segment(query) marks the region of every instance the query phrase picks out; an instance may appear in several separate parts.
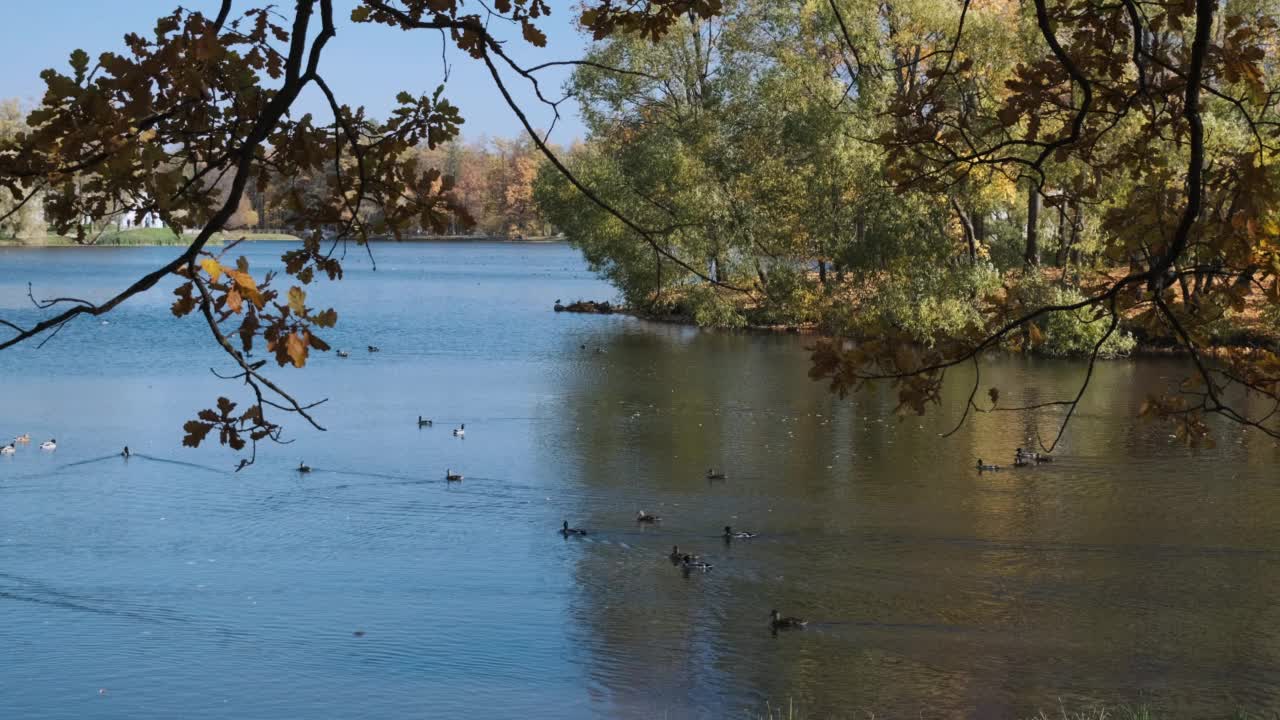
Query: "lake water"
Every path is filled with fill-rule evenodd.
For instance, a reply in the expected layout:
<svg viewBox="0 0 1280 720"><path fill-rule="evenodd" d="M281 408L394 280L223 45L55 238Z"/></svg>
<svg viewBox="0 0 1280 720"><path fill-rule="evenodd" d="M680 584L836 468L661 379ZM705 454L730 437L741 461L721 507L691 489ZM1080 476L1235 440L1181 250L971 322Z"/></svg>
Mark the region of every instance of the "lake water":
<svg viewBox="0 0 1280 720"><path fill-rule="evenodd" d="M976 457L1006 462L1013 448L1054 427L1054 414L983 414L947 440L969 378L957 372L951 405L924 418L894 416L891 394L871 391L842 401L808 379L804 338L704 332L625 319L551 313L552 301L613 296L569 247L553 244L437 244L376 247L377 269L353 254L345 281L314 290L311 305L335 304L342 318L329 339L352 357L318 356L305 371L273 370L301 399L329 399L317 412L327 433L289 422L290 446L261 446L257 465L236 475L228 450L180 448L181 423L222 393L242 401L241 387L215 379L207 368L229 371L197 319L169 316L171 282L99 321L77 320L41 350L30 344L0 354L0 437L30 431L34 444L0 460L0 718L747 718L791 701L807 717L1009 717L1086 701L1145 702L1187 717L1280 706L1280 487L1274 443L1224 427L1216 451L1179 447L1164 426L1132 419L1146 394L1181 376L1176 362L1104 363L1052 466L977 475ZM157 249L0 250L0 310L7 319L36 317L26 293L101 298L176 252ZM1004 359L985 366L982 385L999 385L1004 403L1043 401L1073 390L1081 365ZM714 569L685 576L665 558L673 543L704 556ZM771 635L767 615L772 607L810 619L807 630ZM727 546L718 538L726 523L761 534ZM247 247L255 266L271 262L283 245ZM591 534L566 540L555 532L565 518ZM656 528L632 521L640 508L664 517ZM725 468L726 482L704 480L707 467ZM46 437L58 438L56 453L34 449ZM127 443L138 455L127 462L114 455ZM437 420L433 428L416 428L419 413ZM467 475L447 486L445 468ZM448 430L465 421L464 441Z"/></svg>

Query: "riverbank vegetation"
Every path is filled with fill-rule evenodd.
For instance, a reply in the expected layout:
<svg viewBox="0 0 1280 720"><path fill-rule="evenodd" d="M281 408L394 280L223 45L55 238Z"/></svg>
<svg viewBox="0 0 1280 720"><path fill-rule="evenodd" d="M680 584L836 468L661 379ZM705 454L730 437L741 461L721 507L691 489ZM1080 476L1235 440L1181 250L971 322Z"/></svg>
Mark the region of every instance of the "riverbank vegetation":
<svg viewBox="0 0 1280 720"><path fill-rule="evenodd" d="M1124 129L1098 138L1085 159L1037 169L1033 137L1049 140L1070 130L1065 107L1053 109L1053 120L1025 114L1017 84L1034 63L1050 64L1034 40L1034 7L1002 3L786 4L731 0L718 18L681 22L658 43L627 36L600 41L568 88L585 106L588 140L566 156L567 165L608 207L577 191L561 171L544 164L535 195L548 215L641 313L716 326L806 326L831 335L865 339L893 331L927 347L981 332L1006 310L1078 304L1104 279L1118 279L1149 257L1160 241L1159 233L1124 237L1126 213L1139 204L1149 232L1171 224L1176 207L1147 200L1154 180L1176 193L1172 167L1181 151L1173 142L1147 161L1122 157L1141 134L1141 115L1114 118ZM1170 287L1169 306L1204 319L1210 343L1278 345L1280 329L1275 312L1264 312L1275 286L1257 282L1258 266L1233 269L1200 247ZM1003 339L1003 346L1056 356L1123 355L1140 341L1154 347L1177 345L1176 331L1137 312L1122 312L1114 333L1092 307L1049 316ZM1210 102L1213 152L1225 159L1251 150L1247 124L1229 102ZM1009 144L1010 158L964 157L963 143ZM612 214L614 209L647 228L663 228L654 244ZM1213 287L1241 285L1225 300ZM963 12L966 36L954 37Z"/></svg>
<svg viewBox="0 0 1280 720"><path fill-rule="evenodd" d="M813 375L841 394L886 379L897 386L904 408L918 412L937 402L944 372L996 349L1098 358L1125 354L1136 346L1178 348L1194 361L1190 383L1149 403L1193 443L1207 434L1204 415L1216 413L1280 437L1274 407L1280 407L1280 219L1277 215L1280 72L1262 60L1280 46L1274 2L1240 4L1123 2L1104 8L1085 2L938 1L769 3L758 0L725 0L712 18L685 17L660 39L622 35L600 38L568 87L582 102L589 137L557 166L544 166L535 194L549 217L619 289L633 308L713 326L809 325L835 337L815 351ZM1258 396L1265 410L1243 413L1227 401L1228 389Z"/></svg>

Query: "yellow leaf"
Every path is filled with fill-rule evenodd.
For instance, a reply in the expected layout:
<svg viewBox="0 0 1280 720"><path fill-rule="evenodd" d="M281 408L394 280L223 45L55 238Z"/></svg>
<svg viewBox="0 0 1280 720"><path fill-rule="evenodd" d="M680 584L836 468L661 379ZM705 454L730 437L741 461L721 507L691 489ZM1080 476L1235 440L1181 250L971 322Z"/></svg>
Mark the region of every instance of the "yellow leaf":
<svg viewBox="0 0 1280 720"><path fill-rule="evenodd" d="M226 306L233 312L240 313L242 309L242 304L243 300L241 295L237 289L234 287L227 292L226 299Z"/></svg>
<svg viewBox="0 0 1280 720"><path fill-rule="evenodd" d="M306 296L304 291L299 287L294 286L289 289L289 306L293 313L300 316L305 315L305 300Z"/></svg>
<svg viewBox="0 0 1280 720"><path fill-rule="evenodd" d="M208 273L212 281L216 283L222 275L222 267L218 261L212 258L205 258L200 261L201 267Z"/></svg>

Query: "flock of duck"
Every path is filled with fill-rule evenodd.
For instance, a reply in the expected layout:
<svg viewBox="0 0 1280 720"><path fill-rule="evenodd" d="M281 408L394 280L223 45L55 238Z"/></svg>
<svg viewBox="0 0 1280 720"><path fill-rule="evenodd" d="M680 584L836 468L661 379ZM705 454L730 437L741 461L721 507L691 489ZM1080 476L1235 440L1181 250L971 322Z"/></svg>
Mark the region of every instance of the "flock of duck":
<svg viewBox="0 0 1280 720"><path fill-rule="evenodd" d="M16 454L17 446L21 445L25 446L30 444L31 440L29 433L24 433L16 437L9 443L0 448L0 455L12 455ZM40 449L47 451L51 451L56 450L57 444L55 439L51 439L40 444Z"/></svg>
<svg viewBox="0 0 1280 720"><path fill-rule="evenodd" d="M672 563L687 573L694 571L709 572L713 566L695 554L682 551L678 545L673 545L669 558ZM807 625L807 620L795 617L784 617L775 608L770 615L770 626L773 630L802 628ZM734 530L732 526L725 525L721 538L727 543L736 540L745 540L758 537L758 533L741 530ZM29 433L24 433L0 448L0 455L14 455L17 446L30 444L31 440ZM635 519L638 524L649 525L660 523L662 517L640 510ZM563 537L586 536L588 531L581 528L572 528L565 519L559 532ZM705 473L706 480L727 480L727 473L710 468ZM462 474L453 472L451 468L445 471L445 480L449 482L460 482L465 478ZM58 447L54 438L40 444L40 449L53 452ZM452 430L452 436L465 439L465 422ZM433 427L434 421L418 416L418 427ZM310 473L313 469L301 461L296 471L300 473ZM126 445L120 455L127 459L132 454ZM998 469L997 466L983 465L979 459L979 469ZM1048 462L1047 456L1037 456L1037 462ZM1019 460L1024 456L1020 447L1018 453Z"/></svg>
<svg viewBox="0 0 1280 720"><path fill-rule="evenodd" d="M674 566L681 568L686 575L694 571L709 572L713 566L698 555L684 551L677 545L673 545L668 558ZM770 627L773 631L789 629L801 629L809 623L805 619L783 615L775 608L770 614ZM758 537L758 533L741 530L734 530L733 526L725 525L721 537L726 544L736 540L746 540ZM588 536L588 531L581 528L572 528L565 519L559 532L563 537ZM641 510L636 514L636 523L651 525L661 522L661 517ZM707 475L708 479L725 479L726 474L708 470Z"/></svg>
<svg viewBox="0 0 1280 720"><path fill-rule="evenodd" d="M446 469L445 478L447 482L458 482L464 480L464 475L457 473L453 473L451 469ZM461 423L460 426L452 430L452 436L465 439L465 423ZM418 428L427 427L433 427L434 421L419 416L417 422ZM308 473L312 472L312 468L301 461L299 465L295 470L300 473ZM370 352L377 352L379 351L375 346L370 346Z"/></svg>
<svg viewBox="0 0 1280 720"><path fill-rule="evenodd" d="M1024 449L1020 447L1016 449L1014 460L1012 464L1013 467L1021 467L1052 462L1053 458L1049 455ZM977 469L979 472L988 471L997 471L1003 469L1001 465L984 463L980 457L977 461Z"/></svg>

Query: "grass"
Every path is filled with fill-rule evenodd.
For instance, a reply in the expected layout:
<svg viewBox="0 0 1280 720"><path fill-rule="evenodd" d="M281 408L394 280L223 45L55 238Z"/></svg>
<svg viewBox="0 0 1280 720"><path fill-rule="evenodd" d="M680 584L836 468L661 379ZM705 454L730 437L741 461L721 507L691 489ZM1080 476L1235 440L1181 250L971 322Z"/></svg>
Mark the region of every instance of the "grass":
<svg viewBox="0 0 1280 720"><path fill-rule="evenodd" d="M95 238L89 236L93 242L87 245L103 247L131 247L184 246L191 242L192 236L188 235L179 236L168 228L134 228L129 230L105 232ZM74 238L58 235L47 235L43 237L28 239L0 238L0 246L27 247L69 247L80 246ZM232 232L216 234L209 245L223 244L226 240L244 238L249 241L298 241L296 236L279 233Z"/></svg>

